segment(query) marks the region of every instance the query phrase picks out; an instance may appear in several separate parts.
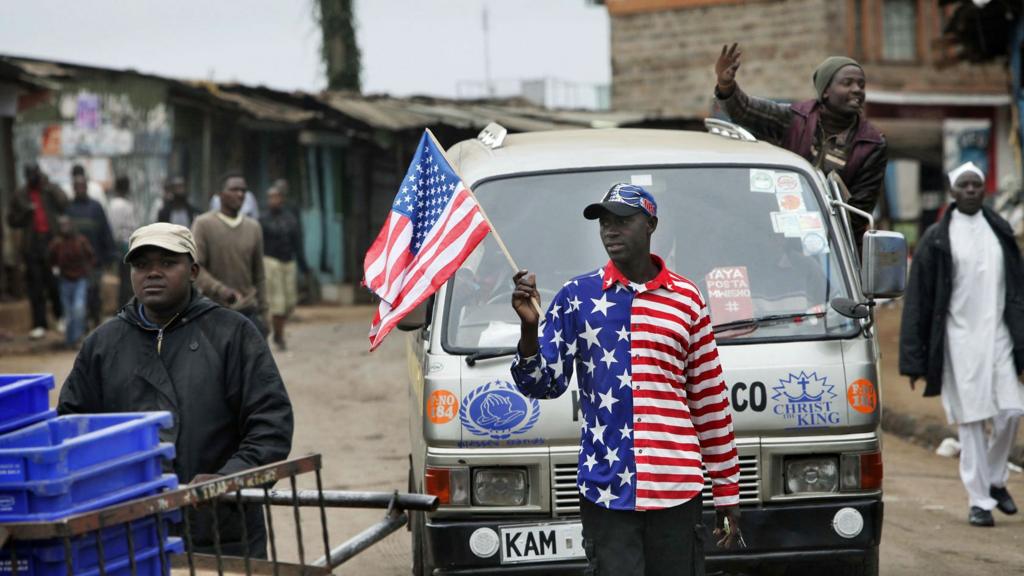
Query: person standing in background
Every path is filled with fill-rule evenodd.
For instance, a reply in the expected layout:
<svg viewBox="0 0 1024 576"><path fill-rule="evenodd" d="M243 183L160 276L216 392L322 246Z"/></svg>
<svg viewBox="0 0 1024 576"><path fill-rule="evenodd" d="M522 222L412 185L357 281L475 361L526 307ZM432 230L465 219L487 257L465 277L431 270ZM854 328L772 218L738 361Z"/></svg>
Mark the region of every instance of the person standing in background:
<svg viewBox="0 0 1024 576"><path fill-rule="evenodd" d="M7 217L9 226L23 230L22 243L22 253L25 270L26 286L31 306L33 327L29 335L33 340L45 337L48 326L46 311L46 304L48 298L59 327L63 321L63 313L56 279L53 275L49 258L49 244L57 230L57 217L64 212L68 202L64 192L48 181L36 162L29 162L24 167L25 186L21 188L12 196Z"/></svg>
<svg viewBox="0 0 1024 576"><path fill-rule="evenodd" d="M258 221L260 214L259 206L255 196L251 191L246 189L240 211L242 215ZM211 197L210 210L216 212L221 211L221 198L219 193Z"/></svg>
<svg viewBox="0 0 1024 576"><path fill-rule="evenodd" d="M201 266L196 285L207 297L217 303L241 313L252 321L265 337L268 332L262 316L267 311L266 286L263 256L263 237L261 228L258 222L242 214L241 209L247 186L244 177L235 172L230 172L221 178L220 210L207 212L196 218L192 231L197 249L197 263Z"/></svg>
<svg viewBox="0 0 1024 576"><path fill-rule="evenodd" d="M86 302L88 291L90 273L95 264L96 259L88 240L81 234L74 230L71 219L62 214L57 220L59 234L49 244L49 257L51 262L59 271L59 287L62 306L66 315L65 343L69 348L74 347L85 332L86 314Z"/></svg>
<svg viewBox="0 0 1024 576"><path fill-rule="evenodd" d="M88 197L98 202L105 212L109 209L109 205L103 185L93 180L89 179L85 169L81 164L74 164L71 172L72 181L77 174L86 178L86 185ZM64 191L69 201L73 200L74 196L74 192L73 187Z"/></svg>
<svg viewBox="0 0 1024 576"><path fill-rule="evenodd" d="M119 278L118 307L124 305L132 296L130 273L130 267L124 260L124 256L127 252L129 239L134 230L140 226L134 203L130 198L130 180L124 176L115 179L114 196L110 201L108 212L113 239L117 247Z"/></svg>
<svg viewBox="0 0 1024 576"><path fill-rule="evenodd" d="M73 200L68 204L66 211L76 231L86 237L92 247L96 261L90 272L87 302L88 318L93 328L99 326L102 312L101 294L103 273L116 256L117 252L106 213L100 203L88 196L88 182L84 170L73 170L72 184L75 195Z"/></svg>
<svg viewBox="0 0 1024 576"><path fill-rule="evenodd" d="M169 180L167 188L170 192L170 199L163 204L157 215L157 221L175 224L190 228L200 211L188 202L188 194L183 177L175 177Z"/></svg>
<svg viewBox="0 0 1024 576"><path fill-rule="evenodd" d="M173 196L174 196L170 177L164 180L162 192L161 196L150 207L146 220L147 223L154 223L158 222L159 216L164 207L170 204L173 200Z"/></svg>
<svg viewBox="0 0 1024 576"><path fill-rule="evenodd" d="M968 523L973 526L989 527L994 525L993 508L1011 515L1018 510L1007 488L1009 458L1024 409L1024 388L1018 379L1024 368L1024 264L1009 223L983 204L985 174L970 161L949 173L950 188L955 201L946 211L941 220L929 227L919 242L914 255L904 301L899 348L899 373L909 377L912 391L918 379L925 379L924 397L940 396L949 423L957 425L961 448L959 469L969 500Z"/></svg>
<svg viewBox="0 0 1024 576"><path fill-rule="evenodd" d="M280 192L283 199L283 209L293 214L298 226L298 247L296 261L298 269L297 280L297 297L306 302L314 300L313 292L316 279L310 275L310 269L306 258L305 247L305 237L301 211L298 202L292 200L290 196L290 186L287 180L282 177L274 181L274 187Z"/></svg>
<svg viewBox="0 0 1024 576"><path fill-rule="evenodd" d="M264 267L266 272L267 292L273 332L273 340L280 350L286 350L284 330L287 319L297 304L297 287L296 260L300 259L301 239L301 229L294 214L285 208L283 195L277 187L271 187L267 192L268 210L260 220L260 224L263 230L264 248Z"/></svg>

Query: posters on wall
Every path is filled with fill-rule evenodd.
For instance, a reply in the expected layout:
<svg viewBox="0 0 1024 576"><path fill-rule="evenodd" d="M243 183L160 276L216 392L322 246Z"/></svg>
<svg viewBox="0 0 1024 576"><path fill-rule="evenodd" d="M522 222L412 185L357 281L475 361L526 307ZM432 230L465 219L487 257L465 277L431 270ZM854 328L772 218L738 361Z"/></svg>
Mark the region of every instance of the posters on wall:
<svg viewBox="0 0 1024 576"><path fill-rule="evenodd" d="M968 161L972 162L987 174L992 174L989 158L989 147L991 132L991 122L987 119L944 119L943 124L943 138L944 172L947 173L958 166ZM994 178L989 178L988 182L994 182Z"/></svg>
<svg viewBox="0 0 1024 576"><path fill-rule="evenodd" d="M77 101L74 127L85 130L95 130L99 128L101 123L100 98L98 94L84 92L77 94Z"/></svg>

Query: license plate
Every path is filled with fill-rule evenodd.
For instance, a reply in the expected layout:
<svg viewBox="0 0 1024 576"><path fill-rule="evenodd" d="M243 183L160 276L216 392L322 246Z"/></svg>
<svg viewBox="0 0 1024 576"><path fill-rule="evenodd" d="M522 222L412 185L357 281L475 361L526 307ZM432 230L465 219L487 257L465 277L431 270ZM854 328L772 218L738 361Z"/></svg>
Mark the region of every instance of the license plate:
<svg viewBox="0 0 1024 576"><path fill-rule="evenodd" d="M583 547L582 526L578 521L573 523L553 523L499 527L501 560L501 564L516 564L554 561L585 558L585 552Z"/></svg>

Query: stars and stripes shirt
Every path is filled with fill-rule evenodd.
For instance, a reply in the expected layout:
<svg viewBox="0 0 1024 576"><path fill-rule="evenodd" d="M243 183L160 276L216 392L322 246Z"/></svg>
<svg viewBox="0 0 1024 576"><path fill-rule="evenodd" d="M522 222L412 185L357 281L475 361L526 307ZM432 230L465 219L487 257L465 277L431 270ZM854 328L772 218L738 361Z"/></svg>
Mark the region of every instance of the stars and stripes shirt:
<svg viewBox="0 0 1024 576"><path fill-rule="evenodd" d="M555 398L566 391L574 370L578 375L582 428L577 481L581 495L598 505L617 510L656 510L680 505L701 494L703 486L702 462L711 480L715 507L739 504L739 467L728 400L707 304L695 284L667 269L659 257L651 255L660 273L646 284L631 283L610 261L600 270L571 279L555 296L543 320L539 353L529 357L515 356L511 376L522 393L533 398Z"/></svg>

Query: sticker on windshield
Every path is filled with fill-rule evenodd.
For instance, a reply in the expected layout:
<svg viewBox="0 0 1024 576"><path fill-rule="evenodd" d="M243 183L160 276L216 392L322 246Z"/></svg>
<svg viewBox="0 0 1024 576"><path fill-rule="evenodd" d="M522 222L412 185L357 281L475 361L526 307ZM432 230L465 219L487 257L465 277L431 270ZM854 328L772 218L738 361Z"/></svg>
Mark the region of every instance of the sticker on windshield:
<svg viewBox="0 0 1024 576"><path fill-rule="evenodd" d="M651 174L643 174L641 175L632 175L630 180L631 184L639 186L650 186L654 183Z"/></svg>
<svg viewBox="0 0 1024 576"><path fill-rule="evenodd" d="M776 233L784 234L785 237L796 238L800 237L802 233L800 226L800 213L780 212L771 212L771 216L773 229Z"/></svg>
<svg viewBox="0 0 1024 576"><path fill-rule="evenodd" d="M824 224L820 212L805 212L798 214L800 231L804 233L813 232L824 232Z"/></svg>
<svg viewBox="0 0 1024 576"><path fill-rule="evenodd" d="M802 212L806 210L801 191L776 191L776 197L780 211L785 212Z"/></svg>
<svg viewBox="0 0 1024 576"><path fill-rule="evenodd" d="M752 192L771 193L775 193L775 175L773 171L760 169L750 169L750 189Z"/></svg>
<svg viewBox="0 0 1024 576"><path fill-rule="evenodd" d="M804 254L808 256L816 256L830 252L827 240L825 236L822 232L806 232L801 238Z"/></svg>
<svg viewBox="0 0 1024 576"><path fill-rule="evenodd" d="M719 324L732 321L747 319L753 317L753 305L747 269L744 265L733 267L721 267L715 268L708 272L705 278L707 288L708 302L714 323Z"/></svg>
<svg viewBox="0 0 1024 576"><path fill-rule="evenodd" d="M777 194L782 193L789 193L793 192L800 193L802 190L799 177L795 174L787 172L776 172L774 175L774 179L775 191Z"/></svg>

